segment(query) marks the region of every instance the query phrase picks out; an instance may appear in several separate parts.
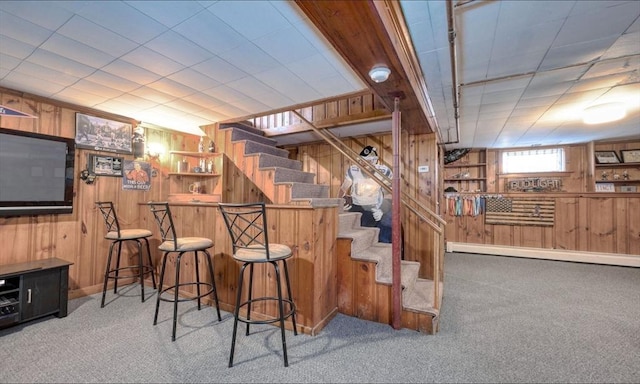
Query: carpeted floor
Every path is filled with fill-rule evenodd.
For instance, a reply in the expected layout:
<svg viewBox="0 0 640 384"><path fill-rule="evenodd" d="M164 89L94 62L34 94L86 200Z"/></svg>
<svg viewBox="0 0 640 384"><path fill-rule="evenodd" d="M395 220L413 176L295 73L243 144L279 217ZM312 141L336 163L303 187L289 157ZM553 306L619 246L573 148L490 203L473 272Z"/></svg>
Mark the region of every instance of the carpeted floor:
<svg viewBox="0 0 640 384"><path fill-rule="evenodd" d="M388 326L339 315L316 337L287 333L290 367L283 368L279 330L271 326L255 327L258 332L247 337L239 331L234 368L227 368L232 326L231 314L223 312L223 322L217 322L213 308L207 307L198 312L194 303L181 304L176 342L171 342L171 305L162 302L158 326L152 326L155 297L140 304L138 286L126 287L116 298L111 292L107 297L107 307L100 309L100 294L69 301L69 317L62 319L52 317L0 331L0 382L239 382L316 383L500 382L625 383L640 382L640 269L553 261L452 253L445 257L445 283L440 332L435 337L405 330L395 331Z"/></svg>

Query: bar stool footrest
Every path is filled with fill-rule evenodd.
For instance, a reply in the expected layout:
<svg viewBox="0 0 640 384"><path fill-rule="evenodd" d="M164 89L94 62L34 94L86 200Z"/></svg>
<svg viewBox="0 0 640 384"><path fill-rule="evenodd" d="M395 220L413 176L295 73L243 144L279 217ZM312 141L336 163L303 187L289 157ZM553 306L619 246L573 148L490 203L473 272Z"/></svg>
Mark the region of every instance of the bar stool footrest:
<svg viewBox="0 0 640 384"><path fill-rule="evenodd" d="M131 266L121 267L109 270L107 274L107 278L110 279L136 278L139 278L139 272L134 275L126 275L112 276L112 274L116 274L114 273L124 270L128 270L136 268L140 268L140 266L134 265L136 266ZM155 272L154 271L153 267L147 266L142 266L143 274L147 274Z"/></svg>
<svg viewBox="0 0 640 384"><path fill-rule="evenodd" d="M248 319L240 315L240 312L237 320L244 323L249 324L270 324L281 321L279 317L271 317L259 319ZM283 305L285 310L283 316L283 321L294 315L296 310L295 305L291 299L282 298ZM247 306L249 303L253 303L261 301L275 301L276 303L280 300L276 297L262 297L249 300L241 303L239 307L239 311L241 312L243 307ZM290 306L287 311L286 305ZM265 316L264 314L260 314L261 316Z"/></svg>
<svg viewBox="0 0 640 384"><path fill-rule="evenodd" d="M202 298L213 293L214 289L213 284L209 283L201 282L190 282L186 283L180 283L177 288L185 286L191 286L191 285L195 286L199 285L208 287L208 291L202 293L198 295L191 297L179 297L177 301L179 302L183 302L195 300ZM175 299L173 297L169 298L162 297L162 294L170 290L176 289L175 285L162 289L159 293L160 297L158 298L162 301L169 302L175 302Z"/></svg>

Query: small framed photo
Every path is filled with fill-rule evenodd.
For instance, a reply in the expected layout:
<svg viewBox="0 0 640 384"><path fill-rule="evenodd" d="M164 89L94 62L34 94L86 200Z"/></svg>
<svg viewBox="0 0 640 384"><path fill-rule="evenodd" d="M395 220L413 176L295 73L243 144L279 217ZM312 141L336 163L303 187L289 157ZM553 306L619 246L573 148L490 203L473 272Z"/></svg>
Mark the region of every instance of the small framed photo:
<svg viewBox="0 0 640 384"><path fill-rule="evenodd" d="M620 191L623 192L630 192L634 193L637 192L637 186L628 186L622 185L624 186L620 186Z"/></svg>
<svg viewBox="0 0 640 384"><path fill-rule="evenodd" d="M596 192L615 192L615 187L613 183L605 183L597 182L595 186L596 188Z"/></svg>
<svg viewBox="0 0 640 384"><path fill-rule="evenodd" d="M132 145L133 129L132 124L91 116L80 113L76 113L76 134L75 139L76 147L90 149L97 151L102 151L128 154L132 154Z"/></svg>
<svg viewBox="0 0 640 384"><path fill-rule="evenodd" d="M97 176L105 176L120 177L122 176L123 162L123 157L106 156L95 154L89 154L88 159L87 168L90 174L94 174Z"/></svg>
<svg viewBox="0 0 640 384"><path fill-rule="evenodd" d="M640 149L636 149L632 150L621 150L622 161L625 163L640 163Z"/></svg>
<svg viewBox="0 0 640 384"><path fill-rule="evenodd" d="M613 164L620 163L620 159L615 151L595 151L595 157L597 164Z"/></svg>

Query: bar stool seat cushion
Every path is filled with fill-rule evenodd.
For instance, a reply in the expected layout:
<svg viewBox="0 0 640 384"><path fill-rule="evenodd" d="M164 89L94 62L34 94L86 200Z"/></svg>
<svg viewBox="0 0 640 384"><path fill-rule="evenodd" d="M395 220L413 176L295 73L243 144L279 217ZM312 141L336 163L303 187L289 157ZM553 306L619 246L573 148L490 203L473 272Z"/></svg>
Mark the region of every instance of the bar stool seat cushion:
<svg viewBox="0 0 640 384"><path fill-rule="evenodd" d="M176 239L177 244L177 248L173 248L175 244L173 240L164 241L158 248L163 251L175 252L179 252L200 251L212 247L214 244L212 240L208 238L194 237L180 237Z"/></svg>
<svg viewBox="0 0 640 384"><path fill-rule="evenodd" d="M268 261L266 252L264 247L259 245L254 245L247 248L238 248L233 256L237 260L245 262L255 262L261 260ZM285 259L292 255L292 250L287 245L279 244L269 244L269 260L274 261Z"/></svg>
<svg viewBox="0 0 640 384"><path fill-rule="evenodd" d="M115 240L124 240L133 239L144 238L152 236L152 231L145 229L121 229L119 237L117 231L112 231L108 232L105 236L106 239Z"/></svg>

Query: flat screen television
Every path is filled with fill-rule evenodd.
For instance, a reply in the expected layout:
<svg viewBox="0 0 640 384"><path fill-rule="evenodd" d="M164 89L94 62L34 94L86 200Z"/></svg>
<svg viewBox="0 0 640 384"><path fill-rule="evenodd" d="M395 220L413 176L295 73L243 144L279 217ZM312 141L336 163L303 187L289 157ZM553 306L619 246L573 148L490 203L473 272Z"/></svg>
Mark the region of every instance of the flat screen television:
<svg viewBox="0 0 640 384"><path fill-rule="evenodd" d="M73 198L75 147L73 139L8 129L0 127L0 217L51 214L68 214L73 212Z"/></svg>

